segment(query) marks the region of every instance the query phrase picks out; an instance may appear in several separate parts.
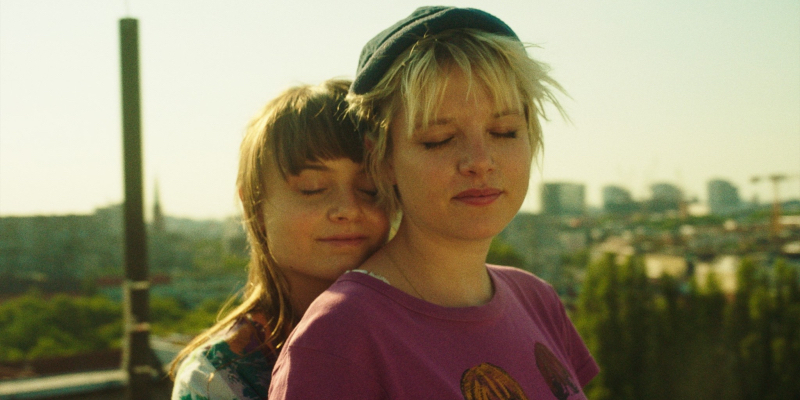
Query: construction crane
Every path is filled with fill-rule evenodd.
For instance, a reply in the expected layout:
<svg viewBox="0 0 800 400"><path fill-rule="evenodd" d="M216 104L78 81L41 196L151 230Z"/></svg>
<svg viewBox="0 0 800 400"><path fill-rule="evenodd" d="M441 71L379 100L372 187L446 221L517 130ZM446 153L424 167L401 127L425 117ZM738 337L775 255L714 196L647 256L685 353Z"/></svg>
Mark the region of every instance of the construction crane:
<svg viewBox="0 0 800 400"><path fill-rule="evenodd" d="M788 179L800 178L800 175L793 175L791 176L783 174L773 174L765 176L753 176L750 181L754 184L758 183L762 180L768 180L772 182L773 190L773 203L770 221L770 232L774 237L778 236L781 230L780 218L781 214L781 204L779 192L779 183Z"/></svg>

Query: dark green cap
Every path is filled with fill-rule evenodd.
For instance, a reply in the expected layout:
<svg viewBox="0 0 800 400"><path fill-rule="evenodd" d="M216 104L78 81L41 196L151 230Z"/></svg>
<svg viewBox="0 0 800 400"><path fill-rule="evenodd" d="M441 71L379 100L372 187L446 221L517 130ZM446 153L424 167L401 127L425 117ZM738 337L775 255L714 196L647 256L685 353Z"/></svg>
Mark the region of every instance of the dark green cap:
<svg viewBox="0 0 800 400"><path fill-rule="evenodd" d="M363 48L360 57L356 76L350 88L350 92L356 94L364 94L373 89L400 54L425 36L439 33L447 30L469 28L508 36L520 40L511 28L498 18L481 10L470 8L460 8L440 6L427 6L418 8L412 14L396 23L373 38Z"/></svg>

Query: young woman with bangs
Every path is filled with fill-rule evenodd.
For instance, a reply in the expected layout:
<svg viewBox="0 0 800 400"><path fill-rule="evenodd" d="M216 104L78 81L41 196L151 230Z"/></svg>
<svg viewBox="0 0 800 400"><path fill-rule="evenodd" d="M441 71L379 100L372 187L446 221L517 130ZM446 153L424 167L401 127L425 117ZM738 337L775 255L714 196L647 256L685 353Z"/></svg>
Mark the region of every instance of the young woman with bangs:
<svg viewBox="0 0 800 400"><path fill-rule="evenodd" d="M345 100L350 81L330 80L318 86L301 85L287 90L268 103L251 122L242 142L237 183L251 255L248 267L249 274L241 302L212 327L193 340L173 362L170 373L175 381L172 398L176 400L235 399L266 399L274 363L289 333L313 300L343 273L358 266L386 241L389 228L387 213L376 202L376 186L366 173L363 162L364 149L353 124L345 115L347 104Z"/></svg>

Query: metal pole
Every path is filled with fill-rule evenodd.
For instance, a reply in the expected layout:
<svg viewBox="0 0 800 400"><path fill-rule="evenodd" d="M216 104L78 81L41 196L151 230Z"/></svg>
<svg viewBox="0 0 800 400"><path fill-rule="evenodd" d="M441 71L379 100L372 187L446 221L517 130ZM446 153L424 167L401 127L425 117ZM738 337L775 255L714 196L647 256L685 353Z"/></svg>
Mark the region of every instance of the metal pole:
<svg viewBox="0 0 800 400"><path fill-rule="evenodd" d="M777 240L781 232L781 225L780 221L781 213L781 204L779 192L779 183L787 178L785 175L776 174L768 176L773 185L773 204L770 222L770 231L772 238Z"/></svg>
<svg viewBox="0 0 800 400"><path fill-rule="evenodd" d="M119 20L120 38L124 173L125 189L124 210L125 232L125 279L124 283L125 307L125 337L122 363L128 377L126 400L142 400L149 399L154 371L150 364L148 298L149 284L146 245L146 235L143 212L141 127L139 77L138 40L138 20L130 18L124 18Z"/></svg>

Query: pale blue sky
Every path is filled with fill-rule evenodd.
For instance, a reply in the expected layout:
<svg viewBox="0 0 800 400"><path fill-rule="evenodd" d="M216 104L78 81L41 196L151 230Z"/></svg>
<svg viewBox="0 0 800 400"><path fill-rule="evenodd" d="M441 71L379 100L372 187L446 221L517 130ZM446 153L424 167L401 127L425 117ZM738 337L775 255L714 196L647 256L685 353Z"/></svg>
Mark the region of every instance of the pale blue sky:
<svg viewBox="0 0 800 400"><path fill-rule="evenodd" d="M236 213L234 186L238 145L248 120L265 102L290 85L353 76L361 46L375 34L425 3L414 1L298 1L12 0L0 0L0 215L87 213L95 208L123 200L119 76L118 19L127 16L139 19L146 204L150 206L155 178L160 182L162 204L168 215L198 218L221 217ZM538 186L541 181L585 182L589 204L600 205L600 188L608 183L627 186L638 199L648 196L650 183L669 182L682 186L689 196L706 197L706 182L714 177L731 180L748 199L758 192L762 201L772 200L770 186L750 184L750 176L777 173L800 175L800 3L795 0L753 1L560 1L552 0L484 1L451 1L445 4L481 8L505 20L524 41L542 46L531 54L553 66L553 74L572 95L563 101L573 121L569 125L556 117L545 125L545 151L540 170L535 172L525 209L538 210ZM781 185L782 196L800 198L800 178Z"/></svg>

